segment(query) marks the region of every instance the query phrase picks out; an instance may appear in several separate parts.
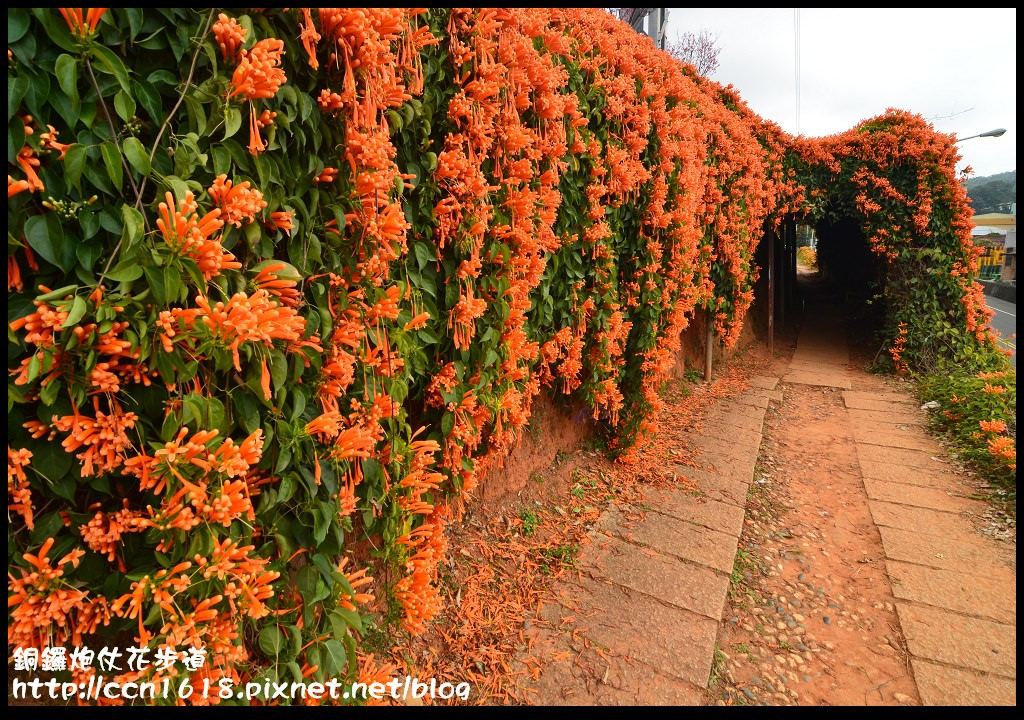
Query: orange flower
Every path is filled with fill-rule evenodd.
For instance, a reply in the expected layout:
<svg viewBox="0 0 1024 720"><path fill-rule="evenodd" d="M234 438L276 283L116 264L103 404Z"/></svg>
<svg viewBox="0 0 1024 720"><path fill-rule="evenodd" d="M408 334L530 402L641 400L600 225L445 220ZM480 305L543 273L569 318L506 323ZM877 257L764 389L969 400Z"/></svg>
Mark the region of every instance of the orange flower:
<svg viewBox="0 0 1024 720"><path fill-rule="evenodd" d="M991 383L986 383L983 391L987 394L1002 394L1006 392L1006 388L1002 386L997 385L993 386Z"/></svg>
<svg viewBox="0 0 1024 720"><path fill-rule="evenodd" d="M338 572L344 574L351 588L354 590L359 587L373 583L373 578L367 575L367 568L363 568L357 571L346 573L345 568L349 558L343 557L337 568ZM365 593L355 593L350 595L346 592L342 592L338 599L338 604L346 609L355 613L357 609L354 603L365 604L372 602L374 598L373 594Z"/></svg>
<svg viewBox="0 0 1024 720"><path fill-rule="evenodd" d="M224 250L219 239L211 236L223 227L224 221L220 219L221 209L217 208L200 218L196 213L198 207L190 190L176 210L173 195L169 192L165 193L165 202L159 205L160 217L157 221L157 225L168 245L179 255L194 258L207 281L218 275L222 269L241 269L241 263L237 262L232 254ZM246 204L236 209L239 213L250 211L250 206ZM253 199L246 194L244 202L249 203Z"/></svg>
<svg viewBox="0 0 1024 720"><path fill-rule="evenodd" d="M312 69L316 70L319 66L316 54L316 47L322 36L316 30L309 8L302 8L303 20L300 26L300 39L309 58L309 64Z"/></svg>
<svg viewBox="0 0 1024 720"><path fill-rule="evenodd" d="M57 8L66 21L73 34L80 38L85 39L92 36L101 17L106 12L107 8L89 8L83 22L82 9L76 8Z"/></svg>
<svg viewBox="0 0 1024 720"><path fill-rule="evenodd" d="M212 28L217 44L221 51L224 61L235 60L239 49L245 42L246 31L234 18L230 18L223 13L219 13L217 22L213 24Z"/></svg>
<svg viewBox="0 0 1024 720"><path fill-rule="evenodd" d="M334 182L338 173L338 169L331 167L325 167L321 174L316 177L313 181L318 183L323 182L329 183Z"/></svg>
<svg viewBox="0 0 1024 720"><path fill-rule="evenodd" d="M57 142L58 133L52 125L47 125L48 131L44 132L40 136L40 142L48 149L59 152L58 160L64 160L66 152L70 145Z"/></svg>
<svg viewBox="0 0 1024 720"><path fill-rule="evenodd" d="M26 145L19 152L17 156L17 161L25 173L29 189L33 191L41 191L45 189L44 185L38 176L35 170L41 163L30 146ZM9 183L9 197L11 193L10 182Z"/></svg>
<svg viewBox="0 0 1024 720"><path fill-rule="evenodd" d="M234 184L223 174L216 178L214 182L208 190L211 199L221 210L221 218L224 223L233 225L237 228L241 227L243 221L253 222L257 216L267 205L260 191L251 187L251 183L247 181L238 184Z"/></svg>
<svg viewBox="0 0 1024 720"><path fill-rule="evenodd" d="M277 298L283 305L294 308L300 304L302 295L297 289L299 279L297 275L285 275L282 271L294 269L282 262L270 261L262 267L253 282L257 288L264 289Z"/></svg>
<svg viewBox="0 0 1024 720"><path fill-rule="evenodd" d="M81 471L83 477L100 476L121 466L125 458L125 453L132 445L126 431L133 428L139 417L133 412L125 413L113 398L109 398L110 413L100 411L99 397L93 399L95 418L82 415L75 410L74 414L52 419L53 428L70 435L61 442L65 451L71 453L81 449L76 456L83 464Z"/></svg>
<svg viewBox="0 0 1024 720"><path fill-rule="evenodd" d="M283 231L289 235L293 235L293 213L290 211L278 211L270 214L270 219L267 226Z"/></svg>
<svg viewBox="0 0 1024 720"><path fill-rule="evenodd" d="M32 187L28 181L24 180L14 180L9 174L8 179L8 196L9 198L22 192L32 189Z"/></svg>
<svg viewBox="0 0 1024 720"><path fill-rule="evenodd" d="M1009 437L1001 436L988 440L989 453L994 457L1001 458L1015 462L1016 455L1015 444L1015 440Z"/></svg>
<svg viewBox="0 0 1024 720"><path fill-rule="evenodd" d="M404 326L403 330L412 330L424 327L431 317L428 312L423 312L414 317Z"/></svg>
<svg viewBox="0 0 1024 720"><path fill-rule="evenodd" d="M28 529L32 530L34 526L33 519L33 507L28 480L24 470L29 464L32 454L31 450L25 449L12 450L9 445L8 450L8 492L12 501L8 506L10 510L21 514Z"/></svg>
<svg viewBox="0 0 1024 720"><path fill-rule="evenodd" d="M994 420L992 421L979 421L979 425L983 431L987 432L1000 433L1006 430L1006 423L1001 420Z"/></svg>
<svg viewBox="0 0 1024 720"><path fill-rule="evenodd" d="M228 96L229 100L239 95L248 100L272 98L286 79L284 71L279 67L284 53L284 42L275 38L267 38L258 42L249 50L242 50L240 61L233 74L231 84L232 89Z"/></svg>

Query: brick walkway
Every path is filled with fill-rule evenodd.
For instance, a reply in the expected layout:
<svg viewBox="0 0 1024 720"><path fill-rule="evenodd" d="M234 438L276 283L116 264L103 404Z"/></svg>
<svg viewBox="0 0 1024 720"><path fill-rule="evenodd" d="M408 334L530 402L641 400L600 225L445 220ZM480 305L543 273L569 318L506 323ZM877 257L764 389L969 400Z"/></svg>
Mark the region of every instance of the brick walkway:
<svg viewBox="0 0 1024 720"><path fill-rule="evenodd" d="M774 378L756 377L743 395L712 405L697 430L675 429L697 453L700 470L681 465L664 470L698 481L699 491L652 492L642 504L613 506L596 524L578 562L580 577L556 587L557 601L543 607L532 655L541 661L541 675L522 700L539 704L707 704L722 616L769 399L782 400ZM881 538L885 569L878 582L889 583L896 610L887 622L905 638L912 679L900 662L900 671L925 705L1015 704L1016 583L1013 547L978 534L972 522L988 506L967 496L974 492L968 478L949 463L945 450L926 432L926 415L911 396L892 389L879 377L851 368L842 322L836 309L821 303L806 317L795 353L782 379L793 386L819 386L824 393L843 393L831 426L822 425L821 433L840 433L822 445L854 442L857 462L849 466L853 483L863 482L857 502L865 530ZM890 691L880 701L912 705L917 697ZM842 689L842 674L833 675L836 689Z"/></svg>
<svg viewBox="0 0 1024 720"><path fill-rule="evenodd" d="M788 373L782 378L787 382L843 388L843 400L856 443L856 451L871 516L880 533L900 626L905 638L919 695L925 705L1015 705L1016 647L1015 609L1016 593L1015 560L1013 550L976 532L970 518L984 514L986 503L967 497L974 492L966 477L951 466L945 450L926 432L926 415L912 396L891 390L881 378L847 368L848 355L840 318L833 307L821 304L806 321Z"/></svg>
<svg viewBox="0 0 1024 720"><path fill-rule="evenodd" d="M986 504L966 496L974 491L948 463L945 452L925 431L923 415L913 398L879 388L873 391L848 391L843 394L853 427L871 515L880 532L897 609L921 700L928 705L1015 705L1016 649L1016 577L1013 550L976 532L969 517L983 514Z"/></svg>
<svg viewBox="0 0 1024 720"><path fill-rule="evenodd" d="M545 606L539 616L545 624L531 652L543 662L543 673L525 700L540 704L704 704L715 652L715 643L744 514L743 509L761 441L762 423L776 379L753 377L750 390L712 406L695 433L684 435L702 469L679 465L665 470L699 481L699 493L682 489L650 492L640 506L612 506L597 523L579 559L580 579L558 587L558 603Z"/></svg>

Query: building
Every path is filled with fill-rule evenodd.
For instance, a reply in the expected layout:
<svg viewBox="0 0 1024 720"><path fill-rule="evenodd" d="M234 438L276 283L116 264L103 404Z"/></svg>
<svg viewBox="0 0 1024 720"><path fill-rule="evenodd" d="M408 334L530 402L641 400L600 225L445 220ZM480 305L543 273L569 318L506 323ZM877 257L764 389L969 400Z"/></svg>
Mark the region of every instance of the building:
<svg viewBox="0 0 1024 720"><path fill-rule="evenodd" d="M1003 282L1007 282L1015 284L1016 276L1016 265L1015 261L1016 249L1016 234L1015 229L1007 231L1004 248L1005 252L1000 278Z"/></svg>
<svg viewBox="0 0 1024 720"><path fill-rule="evenodd" d="M668 8L610 8L609 10L618 18L628 23L638 32L651 37L657 47L664 50L666 42L666 33Z"/></svg>
<svg viewBox="0 0 1024 720"><path fill-rule="evenodd" d="M980 277L991 279L999 278L1009 282L1015 282L1015 243L1016 215L1007 213L987 213L972 216L974 242L984 250L979 263Z"/></svg>

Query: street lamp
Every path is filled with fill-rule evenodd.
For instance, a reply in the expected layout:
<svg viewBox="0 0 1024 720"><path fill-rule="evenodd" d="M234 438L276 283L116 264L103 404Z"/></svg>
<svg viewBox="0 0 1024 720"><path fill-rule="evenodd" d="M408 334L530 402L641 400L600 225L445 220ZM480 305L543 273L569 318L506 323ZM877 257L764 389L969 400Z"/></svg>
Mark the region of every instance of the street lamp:
<svg viewBox="0 0 1024 720"><path fill-rule="evenodd" d="M1006 128L998 128L993 130L992 130L979 134L957 139L955 142L961 142L965 140L970 139L981 137L999 137L1006 133Z"/></svg>

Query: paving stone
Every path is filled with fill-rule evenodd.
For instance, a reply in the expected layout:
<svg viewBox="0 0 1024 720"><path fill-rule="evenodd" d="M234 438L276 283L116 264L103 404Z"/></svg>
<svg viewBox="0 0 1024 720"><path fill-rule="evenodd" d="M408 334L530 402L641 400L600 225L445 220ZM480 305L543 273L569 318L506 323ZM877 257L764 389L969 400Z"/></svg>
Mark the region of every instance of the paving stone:
<svg viewBox="0 0 1024 720"><path fill-rule="evenodd" d="M900 403L908 405L914 408L919 408L920 404L916 399L904 393L851 390L843 393L844 400L858 400L879 401L891 403Z"/></svg>
<svg viewBox="0 0 1024 720"><path fill-rule="evenodd" d="M716 411L712 411L708 416L705 424L719 426L727 428L734 428L742 430L746 432L760 434L763 428L763 414L751 416L736 414L732 414ZM761 411L757 409L752 409L760 413Z"/></svg>
<svg viewBox="0 0 1024 720"><path fill-rule="evenodd" d="M921 659L913 658L911 662L919 694L924 704L931 706L969 706L989 705L1016 706L1015 681L1002 677L938 665Z"/></svg>
<svg viewBox="0 0 1024 720"><path fill-rule="evenodd" d="M795 373L801 373L809 375L836 375L849 378L848 369L845 362L835 363L829 363L812 359L805 359L802 362L795 359L786 370L786 375L791 375Z"/></svg>
<svg viewBox="0 0 1024 720"><path fill-rule="evenodd" d="M743 508L709 499L699 498L678 490L671 490L664 493L648 495L647 502L658 512L739 537L744 514Z"/></svg>
<svg viewBox="0 0 1024 720"><path fill-rule="evenodd" d="M750 386L767 390L774 390L780 380L775 377L763 376L759 375L755 375L748 378L748 383Z"/></svg>
<svg viewBox="0 0 1024 720"><path fill-rule="evenodd" d="M605 579L634 590L645 593L659 600L711 618L717 622L720 618L729 582L727 577L708 568L686 562L670 556L652 555L638 547L612 537L596 535L592 551L584 553L579 566L596 579Z"/></svg>
<svg viewBox="0 0 1024 720"><path fill-rule="evenodd" d="M916 450L909 450L898 448L890 448L873 445L858 444L857 451L860 460L925 469L938 469L949 464L932 459L933 454L923 452Z"/></svg>
<svg viewBox="0 0 1024 720"><path fill-rule="evenodd" d="M710 677L718 625L713 619L662 603L645 594L615 585L582 578L580 582L579 607L587 610L600 609L597 614L579 613L575 625L590 640L621 655L640 661L667 675L674 676L700 687L706 687Z"/></svg>
<svg viewBox="0 0 1024 720"><path fill-rule="evenodd" d="M763 421L765 412L764 408L760 408L747 404L739 403L732 399L718 402L715 407L709 415L709 419L722 418L728 418L734 415L743 416L747 418L752 418L758 421L758 429Z"/></svg>
<svg viewBox="0 0 1024 720"><path fill-rule="evenodd" d="M739 404L747 405L758 408L763 409L768 408L768 398L767 393L762 393L754 391L747 391L747 392L734 396L730 399Z"/></svg>
<svg viewBox="0 0 1024 720"><path fill-rule="evenodd" d="M759 448L762 441L762 433L760 429L752 430L726 425L720 422L711 420L701 423L697 432L693 437L712 437L718 439L728 439L739 445L755 448Z"/></svg>
<svg viewBox="0 0 1024 720"><path fill-rule="evenodd" d="M548 705L639 705L643 704L694 705L704 704L707 691L695 685L666 674L637 661L610 655L605 660L591 650L585 660L578 659L579 651L553 631L544 631L544 635L534 644L534 656L540 658L541 676L531 689L537 692L523 692L523 700L527 705L538 701ZM560 660L551 659L558 653L564 653Z"/></svg>
<svg viewBox="0 0 1024 720"><path fill-rule="evenodd" d="M737 545L737 537L656 512L650 512L641 520L629 521L623 511L612 509L603 516L597 525L597 529L631 542L648 546L662 553L676 556L727 573L732 571Z"/></svg>
<svg viewBox="0 0 1024 720"><path fill-rule="evenodd" d="M859 464L863 477L894 483L899 483L939 489L947 489L954 490L959 489L960 484L954 475L941 472L944 466L938 463L933 463L934 467L914 468L860 459Z"/></svg>
<svg viewBox="0 0 1024 720"><path fill-rule="evenodd" d="M749 462L752 468L759 451L759 443L755 445L738 438L733 438L723 434L715 435L702 434L691 436L690 441L692 449L701 457L703 462L714 462L715 458L723 456Z"/></svg>
<svg viewBox="0 0 1024 720"><path fill-rule="evenodd" d="M1002 623L1015 624L1015 573L993 571L991 578L932 568L889 560L886 565L894 596L899 599L935 606L960 613L986 618Z"/></svg>
<svg viewBox="0 0 1024 720"><path fill-rule="evenodd" d="M909 413L914 407L904 402L872 399L864 397L856 397L848 398L844 397L844 404L849 409L870 410L886 412Z"/></svg>
<svg viewBox="0 0 1024 720"><path fill-rule="evenodd" d="M859 443L871 444L881 446L917 450L929 453L931 455L937 455L944 452L940 445L926 436L915 436L908 433L892 432L886 432L878 429L866 430L856 425L851 427L855 439Z"/></svg>
<svg viewBox="0 0 1024 720"><path fill-rule="evenodd" d="M727 454L706 454L698 451L697 457L700 464L704 466L710 466L714 473L731 479L746 478L752 478L756 461L756 453L751 453L746 457L732 457Z"/></svg>
<svg viewBox="0 0 1024 720"><path fill-rule="evenodd" d="M963 506L960 502L960 498L952 497L942 490L899 483L892 483L865 477L863 482L869 498L887 502L926 508L954 513L960 512Z"/></svg>
<svg viewBox="0 0 1024 720"><path fill-rule="evenodd" d="M924 428L927 419L927 414L917 409L885 410L853 409L848 408L847 413L850 420L855 423L861 422L869 424L888 423L911 425Z"/></svg>
<svg viewBox="0 0 1024 720"><path fill-rule="evenodd" d="M812 374L808 372L792 372L787 374L783 377L783 381L789 383L824 387L847 388L852 387L852 383L847 376L838 374L823 374L825 373Z"/></svg>
<svg viewBox="0 0 1024 720"><path fill-rule="evenodd" d="M973 545L936 536L919 534L900 529L880 526L879 529L887 559L895 560L962 572L974 575L985 575L995 568L1000 567L998 557L992 553L991 548L981 545Z"/></svg>
<svg viewBox="0 0 1024 720"><path fill-rule="evenodd" d="M1003 624L956 614L934 607L919 607L897 601L896 606L902 630L910 653L918 657L1009 677L1015 677L1016 647L1016 635L1015 626Z"/></svg>
<svg viewBox="0 0 1024 720"><path fill-rule="evenodd" d="M677 466L677 473L682 476L696 483L696 491L706 495L715 500L740 507L745 507L750 481L749 476L744 480L735 479L695 468Z"/></svg>
<svg viewBox="0 0 1024 720"><path fill-rule="evenodd" d="M875 525L902 529L917 535L936 536L959 542L977 542L981 537L974 532L971 522L962 516L945 512L923 508L894 504L878 501L873 501L868 504Z"/></svg>

